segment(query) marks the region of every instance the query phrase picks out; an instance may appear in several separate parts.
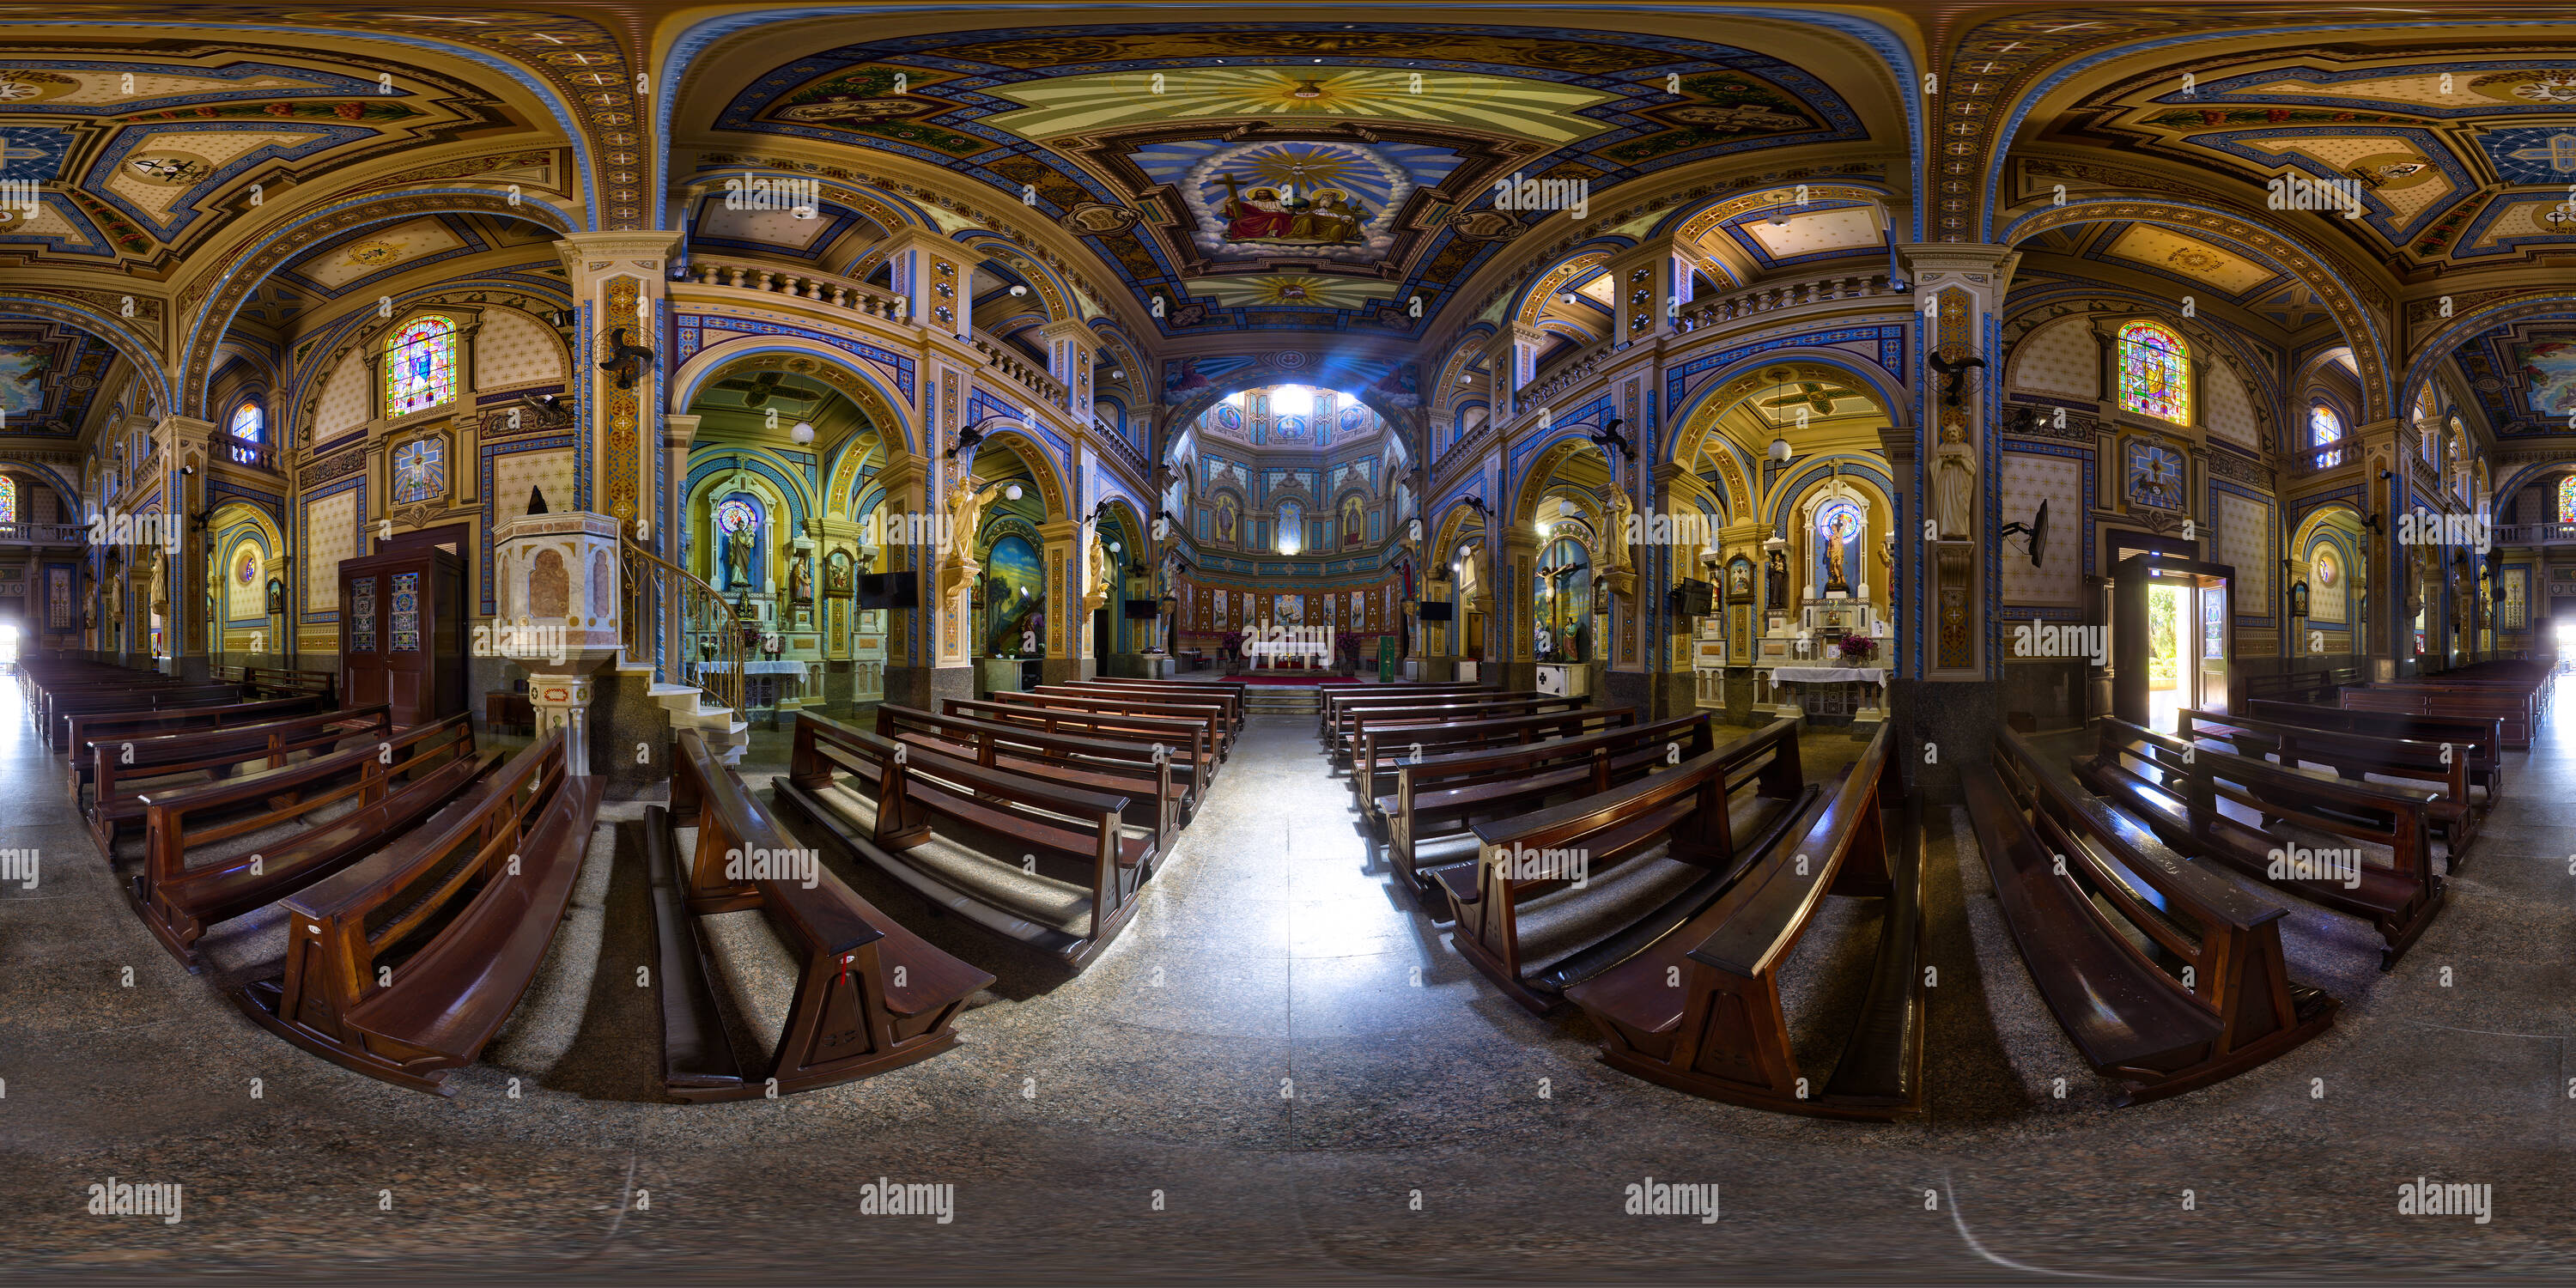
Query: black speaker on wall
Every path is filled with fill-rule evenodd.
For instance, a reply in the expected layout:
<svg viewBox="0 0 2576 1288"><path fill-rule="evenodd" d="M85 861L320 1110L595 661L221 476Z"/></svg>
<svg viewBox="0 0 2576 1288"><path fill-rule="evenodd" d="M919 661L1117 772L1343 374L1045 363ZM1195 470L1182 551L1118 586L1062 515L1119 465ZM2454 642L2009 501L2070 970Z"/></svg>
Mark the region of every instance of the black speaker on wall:
<svg viewBox="0 0 2576 1288"><path fill-rule="evenodd" d="M1424 602L1418 605L1419 620L1427 623L1436 622L1447 622L1453 619L1453 604L1443 601L1437 602Z"/></svg>

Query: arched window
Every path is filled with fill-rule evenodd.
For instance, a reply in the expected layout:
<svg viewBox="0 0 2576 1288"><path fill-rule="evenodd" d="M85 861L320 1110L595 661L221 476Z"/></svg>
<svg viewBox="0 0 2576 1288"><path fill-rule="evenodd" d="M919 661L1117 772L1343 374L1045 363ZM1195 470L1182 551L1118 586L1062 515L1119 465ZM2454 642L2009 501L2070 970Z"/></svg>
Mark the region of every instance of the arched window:
<svg viewBox="0 0 2576 1288"><path fill-rule="evenodd" d="M230 432L235 438L254 443L261 441L264 436L264 410L256 400L245 400L237 408L230 421Z"/></svg>
<svg viewBox="0 0 2576 1288"><path fill-rule="evenodd" d="M2141 320L2124 325L2118 333L2118 359L2121 406L2126 410L2181 424L2191 423L2187 366L2188 346L2181 336L2157 322Z"/></svg>
<svg viewBox="0 0 2576 1288"><path fill-rule="evenodd" d="M2342 422L2331 407L2322 402L2312 406L2309 418L2312 447L2335 449L2315 453L2314 466L2321 469L2337 466L2342 462L2343 453L2339 445L2344 436Z"/></svg>
<svg viewBox="0 0 2576 1288"><path fill-rule="evenodd" d="M0 523L17 523L20 515L17 485L13 477L0 473Z"/></svg>
<svg viewBox="0 0 2576 1288"><path fill-rule="evenodd" d="M1276 549L1280 554L1293 555L1301 551L1303 543L1303 523L1301 506L1293 501L1283 501L1278 508Z"/></svg>
<svg viewBox="0 0 2576 1288"><path fill-rule="evenodd" d="M400 416L441 406L456 397L455 324L449 317L426 314L403 325L389 341L385 363L385 398L387 415Z"/></svg>
<svg viewBox="0 0 2576 1288"><path fill-rule="evenodd" d="M2576 524L2576 474L2571 474L2562 478L2557 491L2557 522L2561 524Z"/></svg>

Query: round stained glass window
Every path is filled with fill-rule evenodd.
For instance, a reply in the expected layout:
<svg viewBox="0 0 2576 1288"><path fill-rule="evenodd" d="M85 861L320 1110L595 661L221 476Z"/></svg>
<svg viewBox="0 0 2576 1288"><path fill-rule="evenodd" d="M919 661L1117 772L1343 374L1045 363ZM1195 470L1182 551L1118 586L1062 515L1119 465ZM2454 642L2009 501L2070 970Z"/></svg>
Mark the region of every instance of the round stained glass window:
<svg viewBox="0 0 2576 1288"><path fill-rule="evenodd" d="M740 498L732 498L720 504L716 512L716 521L720 530L729 534L741 531L757 523L757 515L755 509L748 501Z"/></svg>
<svg viewBox="0 0 2576 1288"><path fill-rule="evenodd" d="M2330 549L2320 549L2315 556L2314 574L2320 587L2330 587L2336 584L2339 574L2339 561Z"/></svg>
<svg viewBox="0 0 2576 1288"><path fill-rule="evenodd" d="M238 581L245 586L252 584L257 577L259 570L259 560L255 552L247 549L241 552L236 567L235 574Z"/></svg>

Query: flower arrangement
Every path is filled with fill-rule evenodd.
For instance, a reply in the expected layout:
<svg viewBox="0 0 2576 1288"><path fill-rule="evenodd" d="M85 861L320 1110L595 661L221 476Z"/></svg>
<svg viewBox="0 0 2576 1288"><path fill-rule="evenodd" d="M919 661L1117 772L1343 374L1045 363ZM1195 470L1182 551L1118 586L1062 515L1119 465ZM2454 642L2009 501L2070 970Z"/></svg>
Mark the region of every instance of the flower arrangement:
<svg viewBox="0 0 2576 1288"><path fill-rule="evenodd" d="M1871 659L1875 652L1875 641L1866 635L1853 634L1842 637L1837 647L1840 658L1847 665L1858 665Z"/></svg>

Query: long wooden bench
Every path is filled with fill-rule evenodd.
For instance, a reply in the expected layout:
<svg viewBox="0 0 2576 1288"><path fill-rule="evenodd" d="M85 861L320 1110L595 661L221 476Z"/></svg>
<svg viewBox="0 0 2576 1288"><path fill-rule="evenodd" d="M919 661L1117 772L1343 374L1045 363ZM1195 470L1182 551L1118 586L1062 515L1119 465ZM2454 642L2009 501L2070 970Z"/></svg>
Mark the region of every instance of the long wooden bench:
<svg viewBox="0 0 2576 1288"><path fill-rule="evenodd" d="M1794 722L1785 721L1613 786L1606 747L1590 755L1590 791L1563 804L1476 826L1473 860L1423 870L1451 910L1452 946L1507 996L1537 1014L1561 1005L1563 991L1695 916L1776 838L1804 795ZM1647 747L1653 764L1663 764L1658 747Z"/></svg>
<svg viewBox="0 0 2576 1288"><path fill-rule="evenodd" d="M1083 691L1110 693L1116 695L1140 695L1151 701L1165 700L1155 695L1166 695L1183 700L1217 699L1223 702L1228 710L1232 728L1239 734L1245 723L1246 684L1211 682L1207 683L1116 678L1096 678L1053 687L1067 687Z"/></svg>
<svg viewBox="0 0 2576 1288"><path fill-rule="evenodd" d="M1215 718L1213 728L1223 750L1230 750L1242 726L1241 703L1222 693L1190 694L1157 692L1067 684L1038 686L1028 692L1036 695L1087 698L1111 704L1118 709L1144 710L1155 707L1166 708L1167 712L1210 713Z"/></svg>
<svg viewBox="0 0 2576 1288"><path fill-rule="evenodd" d="M2249 676L2244 687L2246 700L2273 700L2303 703L2330 702L2341 687L2363 683L2362 673L2358 668L2343 667L2320 670L2312 669Z"/></svg>
<svg viewBox="0 0 2576 1288"><path fill-rule="evenodd" d="M131 692L142 689L174 687L184 683L180 678L155 671L89 664L65 664L19 674L20 684L28 699L27 714L39 730L51 728L47 714L51 698L58 692L102 690Z"/></svg>
<svg viewBox="0 0 2576 1288"><path fill-rule="evenodd" d="M654 916L665 1091L684 1101L709 1102L791 1094L860 1079L936 1055L956 1044L954 1021L967 999L995 978L923 941L854 892L809 849L796 848L731 770L710 753L697 729L682 729L676 738L670 807L648 806L643 830ZM736 1050L714 993L711 962L696 917L757 907L798 967L792 1007L769 1054L751 1061ZM811 864L812 884L794 876L801 863L783 861L792 854ZM694 828L693 845L678 834Z"/></svg>
<svg viewBox="0 0 2576 1288"><path fill-rule="evenodd" d="M277 769L265 769L212 784L144 794L144 868L133 877L128 893L149 930L193 973L201 964L195 945L212 925L268 905L347 866L443 805L488 769L498 753L476 754L470 724L462 716L396 731L375 742ZM224 842L290 827L299 829L260 842L258 850L191 862ZM353 807L330 817L314 817L325 808L345 801Z"/></svg>
<svg viewBox="0 0 2576 1288"><path fill-rule="evenodd" d="M876 866L932 902L986 928L1056 955L1076 970L1089 964L1133 917L1140 887L1155 856L1149 839L1130 838L1120 823L1129 803L1123 797L1072 789L947 758L913 757L895 741L804 712L799 718L789 774L773 782L773 794L782 811L801 816L850 857Z"/></svg>
<svg viewBox="0 0 2576 1288"><path fill-rule="evenodd" d="M1473 680L1447 682L1396 682L1392 683L1319 686L1320 703L1318 736L1328 734L1334 726L1334 717L1339 705L1361 699L1439 693L1469 693L1493 690Z"/></svg>
<svg viewBox="0 0 2576 1288"><path fill-rule="evenodd" d="M2325 765L2347 780L2366 781L2370 775L2397 779L2435 794L2429 815L2444 837L2447 875L2458 875L2488 804L2473 797L2469 767L2479 748L2469 745L2376 737L2343 730L2334 733L2192 708L2178 710L2176 735L2180 740L2215 739L2240 755L2276 758L2282 765Z"/></svg>
<svg viewBox="0 0 2576 1288"><path fill-rule="evenodd" d="M1638 1077L1708 1098L1772 1111L1841 1119L1888 1120L1920 1112L1924 1102L1925 984L1919 829L1907 803L1889 728L1883 725L1859 760L1791 821L1786 833L1702 912L1615 966L1565 991L1602 1033L1604 1063ZM1883 899L1878 942L1859 1012L1820 1088L1802 1072L1792 1047L1782 996L1780 972L1828 894Z"/></svg>
<svg viewBox="0 0 2576 1288"><path fill-rule="evenodd" d="M75 731L87 716L93 718L89 723L115 723L96 721L96 717L138 717L185 708L241 704L251 698L240 685L202 684L132 689L55 691L48 698L52 750L60 754L76 747Z"/></svg>
<svg viewBox="0 0 2576 1288"><path fill-rule="evenodd" d="M896 704L877 707L875 733L930 752L1072 788L1128 797L1127 825L1153 835L1157 861L1168 853L1182 821L1182 798L1168 753L1158 759L1149 745L1048 734L1016 726L948 716Z"/></svg>
<svg viewBox="0 0 2576 1288"><path fill-rule="evenodd" d="M2256 701L2247 703L2249 716L2278 724L2330 732L2347 732L2365 736L2451 744L2469 750L2469 783L2483 791L2489 803L2498 798L2503 782L2501 717L2484 718L2375 712L2317 705Z"/></svg>
<svg viewBox="0 0 2576 1288"><path fill-rule="evenodd" d="M2352 710L2453 717L2498 718L2501 722L2499 746L2504 750L2529 751L2537 721L2536 698L2532 693L2499 687L2436 684L2419 682L2344 688L2338 692L2339 706Z"/></svg>
<svg viewBox="0 0 2576 1288"><path fill-rule="evenodd" d="M1534 743L1442 753L1396 764L1396 791L1374 803L1385 820L1389 862L1401 882L1437 917L1445 917L1449 906L1430 873L1433 868L1474 864L1480 847L1471 826L1478 820L1523 816L1560 799L1600 792L1715 749L1707 712ZM1795 758L1794 742L1779 754Z"/></svg>
<svg viewBox="0 0 2576 1288"><path fill-rule="evenodd" d="M2217 861L2324 907L2368 919L2384 940L2380 968L2385 972L2431 923L2447 894L2430 852L2432 793L2395 786L2346 782L2332 775L2217 751L2118 720L2100 721L2096 754L2076 761L2077 773L2093 790L2144 821L2177 852ZM2342 869L2306 857L2318 847L2276 830L2281 822L2354 844L2387 847L2391 857L2387 866L2357 860Z"/></svg>
<svg viewBox="0 0 2576 1288"><path fill-rule="evenodd" d="M185 683L172 676L149 675L123 679L100 678L72 683L40 686L31 700L31 711L37 727L52 742L58 742L61 729L58 714L110 710L146 710L185 703L159 701L163 696L207 689L207 685ZM224 700L239 701L249 696L238 686L219 686Z"/></svg>
<svg viewBox="0 0 2576 1288"><path fill-rule="evenodd" d="M336 672L248 666L219 668L219 678L243 684L256 693L275 696L316 695L329 702L335 697L337 681Z"/></svg>
<svg viewBox="0 0 2576 1288"><path fill-rule="evenodd" d="M1184 791L1185 814L1194 813L1217 766L1204 722L1053 709L961 699L944 699L941 714L1061 735L1077 735L1104 743L1140 746L1151 756L1158 747L1174 768L1175 784Z"/></svg>
<svg viewBox="0 0 2576 1288"><path fill-rule="evenodd" d="M1229 754L1233 737L1220 711L1212 707L1136 702L1093 695L1072 695L1008 691L994 693L989 701L1028 708L1191 722L1205 730L1212 755L1221 763Z"/></svg>
<svg viewBox="0 0 2576 1288"><path fill-rule="evenodd" d="M2291 982L2278 930L2285 908L2180 857L2137 821L2074 782L2062 767L2007 731L1998 736L1991 763L1962 770L1968 808L2001 912L2038 992L2090 1068L2124 1087L2114 1103L2128 1105L2179 1094L2258 1067L2328 1029L2340 1004L2320 990Z"/></svg>
<svg viewBox="0 0 2576 1288"><path fill-rule="evenodd" d="M1337 766L1354 765L1360 742L1370 737L1401 740L1406 731L1434 728L1465 721L1507 718L1515 716L1555 714L1584 710L1590 706L1590 698L1553 695L1524 695L1505 698L1480 698L1464 701L1390 707L1364 707L1351 709L1345 716L1345 731L1331 750L1331 761Z"/></svg>
<svg viewBox="0 0 2576 1288"><path fill-rule="evenodd" d="M342 712L323 712L269 721L90 745L72 789L103 858L114 860L114 847L126 826L144 821L147 796L230 779L261 770L281 768L314 755L389 740L392 730L390 705L379 705ZM94 787L84 794L84 780Z"/></svg>
<svg viewBox="0 0 2576 1288"><path fill-rule="evenodd" d="M261 724L286 718L328 712L330 703L314 696L292 696L210 706L197 706L139 712L110 712L66 717L75 789L89 785L93 775L92 747L120 747L127 742Z"/></svg>
<svg viewBox="0 0 2576 1288"><path fill-rule="evenodd" d="M1549 696L1537 690L1508 691L1478 687L1432 692L1385 692L1385 686L1375 686L1371 692L1356 695L1334 694L1328 696L1318 735L1329 745L1338 747L1346 742L1356 715L1361 712L1406 707Z"/></svg>
<svg viewBox="0 0 2576 1288"><path fill-rule="evenodd" d="M1613 707L1534 715L1465 720L1431 727L1392 731L1390 737L1363 734L1355 751L1351 782L1366 819L1383 834L1387 821L1380 797L1394 793L1397 763L1433 756L1522 745L1630 727L1637 723L1638 712L1633 707Z"/></svg>
<svg viewBox="0 0 2576 1288"><path fill-rule="evenodd" d="M451 1072L473 1063L514 1010L543 963L585 860L606 781L568 773L565 733L557 729L520 752L422 824L318 884L287 899L289 946L283 977L251 984L233 995L246 1014L272 1032L343 1067L410 1089L452 1096Z"/></svg>

